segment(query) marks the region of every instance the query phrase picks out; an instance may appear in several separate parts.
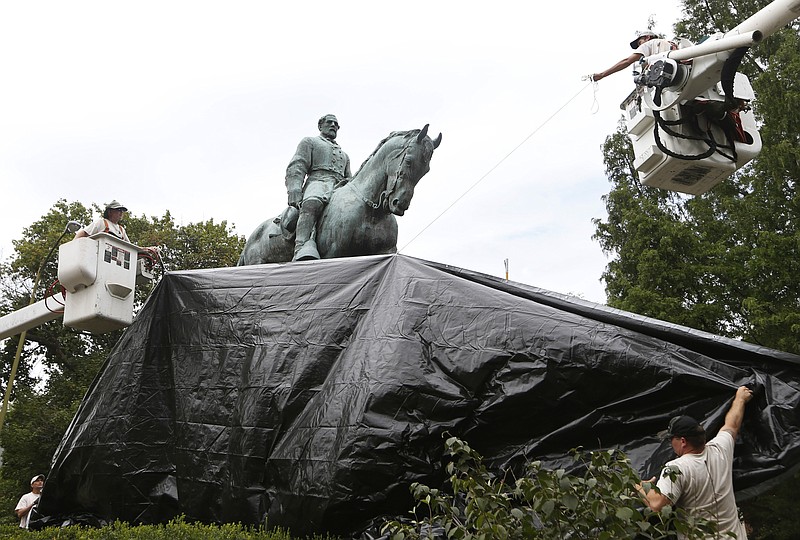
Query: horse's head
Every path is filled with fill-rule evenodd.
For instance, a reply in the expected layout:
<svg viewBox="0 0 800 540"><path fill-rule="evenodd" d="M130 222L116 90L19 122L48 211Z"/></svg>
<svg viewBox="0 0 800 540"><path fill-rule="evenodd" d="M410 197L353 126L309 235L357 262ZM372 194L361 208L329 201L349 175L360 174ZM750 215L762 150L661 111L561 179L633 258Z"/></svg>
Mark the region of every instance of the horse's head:
<svg viewBox="0 0 800 540"><path fill-rule="evenodd" d="M429 164L434 151L439 145L442 139L442 133L434 140L427 136L428 125L426 124L423 129L408 131L402 139L402 143L387 161L387 180L386 189L382 195L384 208L393 214L402 216L409 206L417 183L429 170Z"/></svg>

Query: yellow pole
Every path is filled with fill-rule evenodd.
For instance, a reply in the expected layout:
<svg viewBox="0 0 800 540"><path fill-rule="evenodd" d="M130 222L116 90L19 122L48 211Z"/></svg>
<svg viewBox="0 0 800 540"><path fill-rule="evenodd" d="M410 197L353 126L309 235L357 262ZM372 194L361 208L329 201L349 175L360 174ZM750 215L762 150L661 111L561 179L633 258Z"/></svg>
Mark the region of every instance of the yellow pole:
<svg viewBox="0 0 800 540"><path fill-rule="evenodd" d="M17 372L22 351L26 340L27 330L23 330L19 337L19 341L17 347L3 401L2 408L0 411L0 431L2 429L7 411L14 380ZM29 305L33 305L35 298L35 294L40 278L44 262L40 266L37 272L30 296Z"/></svg>

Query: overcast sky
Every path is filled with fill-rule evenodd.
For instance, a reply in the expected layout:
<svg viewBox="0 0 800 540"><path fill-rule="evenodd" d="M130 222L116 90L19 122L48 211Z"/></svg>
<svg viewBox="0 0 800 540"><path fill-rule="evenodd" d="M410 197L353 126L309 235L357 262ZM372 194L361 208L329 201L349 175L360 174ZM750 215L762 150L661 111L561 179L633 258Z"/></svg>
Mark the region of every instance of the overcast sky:
<svg viewBox="0 0 800 540"><path fill-rule="evenodd" d="M301 137L317 134L316 121L323 114L336 113L341 125L338 139L356 169L388 132L430 126L431 137L444 136L405 216L399 218L401 253L503 277L505 258L509 259L511 280L604 303L605 297L600 277L607 260L592 237L592 218L605 218L601 196L608 191L600 147L617 126L620 103L633 87L628 70L601 81L597 95L582 76L608 67L631 52L627 44L652 14L658 31L668 36L681 10L677 1L647 2L628 0L562 2L382 1L206 2L161 0L129 2L5 2L0 5L0 103L0 257L8 258L23 228L45 214L59 198L88 205L119 199L136 215L161 216L168 210L183 224L209 219L231 223L245 237L262 221L278 214L286 205L285 169Z"/></svg>

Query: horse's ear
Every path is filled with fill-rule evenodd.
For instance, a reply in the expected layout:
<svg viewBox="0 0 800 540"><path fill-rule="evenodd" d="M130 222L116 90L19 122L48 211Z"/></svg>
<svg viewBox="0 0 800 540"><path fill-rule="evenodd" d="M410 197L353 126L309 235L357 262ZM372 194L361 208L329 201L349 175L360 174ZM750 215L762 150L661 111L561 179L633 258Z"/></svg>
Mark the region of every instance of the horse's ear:
<svg viewBox="0 0 800 540"><path fill-rule="evenodd" d="M418 135L417 139L417 143L422 143L423 140L427 135L429 124L426 124L422 129Z"/></svg>
<svg viewBox="0 0 800 540"><path fill-rule="evenodd" d="M442 140L442 134L441 131L437 138L433 141L433 145L434 149L438 148Z"/></svg>

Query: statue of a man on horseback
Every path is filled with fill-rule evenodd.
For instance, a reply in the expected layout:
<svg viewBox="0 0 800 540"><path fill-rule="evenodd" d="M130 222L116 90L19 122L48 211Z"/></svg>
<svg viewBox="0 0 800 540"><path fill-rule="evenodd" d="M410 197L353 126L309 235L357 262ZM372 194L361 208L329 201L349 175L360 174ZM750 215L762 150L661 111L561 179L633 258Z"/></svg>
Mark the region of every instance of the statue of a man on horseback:
<svg viewBox="0 0 800 540"><path fill-rule="evenodd" d="M339 126L335 116L327 115L319 120L320 137L303 138L287 170L286 179L289 206L278 216L261 223L249 236L238 263L248 265L321 258L347 257L393 253L397 251L398 228L396 216L402 216L409 207L417 182L429 171L431 156L442 140L441 133L433 140L427 135L428 127L403 131L394 131L384 138L351 179L349 159L334 141Z"/></svg>
<svg viewBox="0 0 800 540"><path fill-rule="evenodd" d="M286 172L286 182L289 206L299 209L293 260L319 259L316 247L312 244L303 249L315 230L323 209L329 200L334 188L344 185L351 178L350 159L335 140L340 126L335 115L329 114L319 119L318 126L320 133L318 137L305 137L299 144Z"/></svg>

